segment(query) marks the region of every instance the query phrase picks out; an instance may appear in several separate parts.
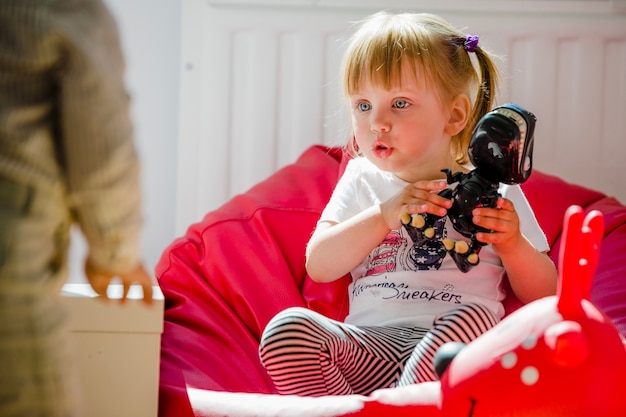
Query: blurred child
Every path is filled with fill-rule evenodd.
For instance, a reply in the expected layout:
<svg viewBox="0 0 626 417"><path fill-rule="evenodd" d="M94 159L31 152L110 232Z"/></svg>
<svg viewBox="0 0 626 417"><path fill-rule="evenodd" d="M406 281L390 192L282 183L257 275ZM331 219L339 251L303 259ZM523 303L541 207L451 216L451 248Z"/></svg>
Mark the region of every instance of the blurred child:
<svg viewBox="0 0 626 417"><path fill-rule="evenodd" d="M101 0L1 0L0 5L0 415L4 417L61 417L80 416L80 400L69 355L65 314L61 306L60 290L68 275L67 258L70 225L77 222L89 246L84 272L96 292L104 296L110 281L117 276L126 287L133 283L142 284L146 303L152 300L152 281L139 259L139 234L141 226L139 168L129 111L129 98L124 86L124 63L115 22Z"/></svg>

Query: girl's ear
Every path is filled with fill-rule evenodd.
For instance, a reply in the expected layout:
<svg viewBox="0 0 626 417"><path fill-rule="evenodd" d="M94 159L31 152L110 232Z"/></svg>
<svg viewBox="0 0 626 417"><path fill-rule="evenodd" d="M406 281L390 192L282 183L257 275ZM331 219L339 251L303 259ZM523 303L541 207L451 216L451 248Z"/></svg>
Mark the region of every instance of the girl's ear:
<svg viewBox="0 0 626 417"><path fill-rule="evenodd" d="M471 110L471 106L469 98L464 94L459 94L450 102L449 113L449 119L444 131L451 136L454 136L461 132L465 127L468 121Z"/></svg>

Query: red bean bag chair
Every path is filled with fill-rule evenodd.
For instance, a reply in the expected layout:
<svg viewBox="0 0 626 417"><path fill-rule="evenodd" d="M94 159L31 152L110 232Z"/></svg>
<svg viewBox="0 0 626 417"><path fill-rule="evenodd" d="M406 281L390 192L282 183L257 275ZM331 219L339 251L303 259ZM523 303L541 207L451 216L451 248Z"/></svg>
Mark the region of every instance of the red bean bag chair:
<svg viewBox="0 0 626 417"><path fill-rule="evenodd" d="M286 408L293 399L272 395L277 392L259 360L258 343L265 324L278 312L290 306L305 306L333 318L342 319L347 313L347 277L331 284L317 284L307 277L305 269L305 246L345 164L345 157L340 149L315 146L305 151L298 160L205 216L203 220L190 226L187 233L166 248L156 268L156 275L165 297L164 329L161 347L159 417L173 417L223 415L236 416L261 415L258 407L283 401ZM604 238L591 292L591 301L609 317L622 335L626 334L626 207L615 199L593 190L569 183L536 170L522 187L551 245L551 256L557 264L565 210L572 205L580 205L585 211L598 210L604 215ZM324 410L324 415L340 415L363 398L299 399L295 409L310 403L310 410ZM189 392L204 392L204 401L212 403L212 411L202 411L192 405ZM508 314L520 307L520 302L510 296L504 302ZM241 412L241 402L247 402L252 411Z"/></svg>

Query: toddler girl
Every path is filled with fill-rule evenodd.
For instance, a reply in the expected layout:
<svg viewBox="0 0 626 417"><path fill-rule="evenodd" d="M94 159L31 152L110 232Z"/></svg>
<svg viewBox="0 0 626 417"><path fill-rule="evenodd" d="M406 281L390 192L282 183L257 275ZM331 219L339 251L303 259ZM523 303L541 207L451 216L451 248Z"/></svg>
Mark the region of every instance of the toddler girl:
<svg viewBox="0 0 626 417"><path fill-rule="evenodd" d="M368 394L377 389L434 380L433 356L439 346L450 341L468 343L495 325L504 315L502 281L506 273L516 296L524 303L555 293L557 270L547 255L548 244L520 187L501 185L497 208L475 208L472 222L492 232L475 236L487 245L480 252L481 262L467 273L460 272L450 256L428 245L416 246L402 226L401 215L423 213L445 216L452 202L437 193L448 186L442 168L468 173L468 146L475 124L492 108L498 74L490 54L479 45L478 37L462 34L436 15L425 14L389 14L381 11L364 21L351 39L343 63L344 92L348 102L354 136L348 147L355 153L322 214L307 247L306 269L313 281L330 282L350 273L353 281L349 287L350 310L345 322L335 321L307 309L293 307L276 315L265 328L260 347L260 357L280 393L306 395ZM443 234L455 240L463 239L447 222ZM476 71L472 56L480 69Z"/></svg>

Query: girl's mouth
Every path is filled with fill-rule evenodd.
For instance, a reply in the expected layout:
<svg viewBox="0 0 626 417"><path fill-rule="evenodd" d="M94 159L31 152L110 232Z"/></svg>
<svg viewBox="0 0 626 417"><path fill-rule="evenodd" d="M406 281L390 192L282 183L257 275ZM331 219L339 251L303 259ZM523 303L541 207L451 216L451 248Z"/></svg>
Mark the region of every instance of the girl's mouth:
<svg viewBox="0 0 626 417"><path fill-rule="evenodd" d="M372 150L375 156L382 159L388 158L392 151L392 149L381 141L377 141L372 145Z"/></svg>

